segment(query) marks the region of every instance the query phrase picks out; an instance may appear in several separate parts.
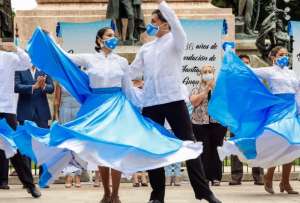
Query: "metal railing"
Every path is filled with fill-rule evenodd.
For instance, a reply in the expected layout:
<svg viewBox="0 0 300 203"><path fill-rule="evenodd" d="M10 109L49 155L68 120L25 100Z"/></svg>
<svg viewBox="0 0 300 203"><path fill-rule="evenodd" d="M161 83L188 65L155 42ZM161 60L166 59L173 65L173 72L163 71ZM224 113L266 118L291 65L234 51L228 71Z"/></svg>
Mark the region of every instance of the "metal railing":
<svg viewBox="0 0 300 203"><path fill-rule="evenodd" d="M230 157L226 157L224 161L223 160L223 165L222 169L223 173L226 173L231 172L231 159ZM292 172L300 172L300 158L299 158L294 161L293 162ZM251 169L253 168L247 165L249 164L243 163L244 169L246 168L246 170L244 170L244 173L251 173ZM280 166L275 169L279 172L281 172L281 168L283 167Z"/></svg>

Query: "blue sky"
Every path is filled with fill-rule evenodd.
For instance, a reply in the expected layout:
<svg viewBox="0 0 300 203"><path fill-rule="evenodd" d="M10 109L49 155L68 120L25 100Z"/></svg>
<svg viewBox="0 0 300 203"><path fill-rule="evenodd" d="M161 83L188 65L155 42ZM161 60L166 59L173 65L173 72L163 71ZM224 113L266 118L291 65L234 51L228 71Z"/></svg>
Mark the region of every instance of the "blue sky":
<svg viewBox="0 0 300 203"><path fill-rule="evenodd" d="M16 10L22 10L33 9L36 5L36 0L11 0L13 9Z"/></svg>

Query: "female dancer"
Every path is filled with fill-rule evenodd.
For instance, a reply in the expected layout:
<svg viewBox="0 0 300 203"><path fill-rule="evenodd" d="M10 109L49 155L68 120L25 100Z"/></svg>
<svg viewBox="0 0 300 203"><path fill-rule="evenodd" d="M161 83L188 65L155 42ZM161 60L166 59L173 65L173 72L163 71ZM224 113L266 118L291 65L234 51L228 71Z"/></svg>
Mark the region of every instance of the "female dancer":
<svg viewBox="0 0 300 203"><path fill-rule="evenodd" d="M39 184L43 185L53 181L58 174L57 171L72 163L78 164L78 158L88 163L88 169L95 170L98 165L112 168L113 192L109 191L109 168L101 168L105 192L102 202L119 202L118 193L121 172L128 174L160 167L198 157L202 150L201 143L195 143L191 141L181 141L161 126L142 116L139 110L132 103L139 104L139 95L133 87L127 72L128 64L126 60L111 51L117 46L117 41L111 28L103 28L97 33L96 42L96 54L71 54L67 56L56 45L45 32L38 28L30 41L28 50L33 63L62 84L82 105L76 119L63 125L57 123L53 124L49 132L39 129L29 122L19 130L14 137L19 150L42 165L45 171ZM23 136L30 137L32 145L30 150L21 143L25 140ZM43 156L42 150L37 153L36 148L43 149L47 147L47 156ZM87 75L76 67L83 66L87 71ZM47 137L47 139L40 139L40 137ZM85 166L79 163L83 168Z"/></svg>
<svg viewBox="0 0 300 203"><path fill-rule="evenodd" d="M234 133L235 137L226 142L219 152L221 158L234 153L254 167L271 167L265 177L265 190L273 194L272 181L275 167L284 163L282 180L280 184L280 192L286 191L290 194L298 194L292 188L289 183L289 178L291 170L291 162L295 159L300 156L300 128L299 105L300 82L293 71L288 68L288 53L286 49L282 47L275 47L270 54L270 58L273 63L272 67L254 69L250 69L244 65L242 61L231 51L226 51L223 64L209 108L210 115L223 124L229 127L230 131ZM268 90L260 80L261 78L268 82L269 88Z"/></svg>
<svg viewBox="0 0 300 203"><path fill-rule="evenodd" d="M293 94L298 92L300 84L295 73L287 68L288 64L288 53L287 49L279 46L270 51L269 57L273 64L272 67L253 69L254 73L260 78L267 81L270 86L270 91L274 94L292 93ZM283 165L282 174L282 178L280 184L280 191L282 192L286 191L289 194L298 194L298 192L293 190L289 182L290 175L292 167L292 163L288 163ZM272 167L268 169L267 173L264 177L265 190L270 194L274 194L272 183L274 172L276 167Z"/></svg>

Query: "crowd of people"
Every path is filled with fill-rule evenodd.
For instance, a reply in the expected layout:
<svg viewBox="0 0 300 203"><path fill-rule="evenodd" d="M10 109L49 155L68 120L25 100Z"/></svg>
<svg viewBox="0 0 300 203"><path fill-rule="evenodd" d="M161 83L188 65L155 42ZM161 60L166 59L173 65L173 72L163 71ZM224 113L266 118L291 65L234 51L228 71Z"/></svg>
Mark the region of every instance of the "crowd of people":
<svg viewBox="0 0 300 203"><path fill-rule="evenodd" d="M272 67L254 69L250 65L250 57L246 55L237 56L233 49L226 49L223 64L217 80L215 68L208 64L203 66L198 74L199 85L190 93L182 83L181 76L182 60L186 43L186 35L175 13L164 0L158 0L158 9L153 11L151 23L147 25L147 35L157 37L154 41L143 44L130 66L126 59L113 52L119 42L114 31L111 27L102 28L96 33L95 54L71 54L64 51L53 39L47 31L37 28L30 41L26 52L9 43L1 43L0 48L0 146L0 189L8 189L8 158L11 161L23 185L35 199L42 195L34 183L31 168L31 160L40 165L40 187L47 188L62 173L65 177L65 188L81 187L80 180L83 171L88 170L96 171L94 187L100 187L100 179L103 186L103 196L100 203L120 203L119 190L122 173L126 176L132 175L133 187L148 186L148 179L152 189L148 203L164 203L166 186L180 186L182 165L183 161L196 199L204 199L211 203L221 203L210 188L209 182L213 186L220 186L222 178L222 157L232 155L232 179L229 185L240 185L243 174L242 160L253 166L254 185L263 185L268 193L274 194L272 181L276 165L283 165L282 179L280 183L280 191L290 194L299 194L290 186L291 161L300 156L299 141L300 120L298 114L300 83L293 71L288 68L288 53L284 47L276 47L271 51L270 58L273 63ZM47 95L54 93L52 117ZM231 133L231 138L224 142L228 129ZM269 168L266 175L261 167Z"/></svg>

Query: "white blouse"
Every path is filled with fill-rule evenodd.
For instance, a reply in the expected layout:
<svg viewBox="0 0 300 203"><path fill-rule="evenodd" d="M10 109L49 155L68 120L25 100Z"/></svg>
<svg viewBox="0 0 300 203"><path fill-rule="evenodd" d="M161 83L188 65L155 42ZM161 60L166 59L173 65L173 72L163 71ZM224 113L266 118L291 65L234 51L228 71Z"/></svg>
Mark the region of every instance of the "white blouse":
<svg viewBox="0 0 300 203"><path fill-rule="evenodd" d="M120 87L128 98L137 106L141 107L141 103L142 91L139 89L134 87L130 79L128 72L129 68L127 59L124 58L112 52L106 57L103 52L92 54L68 54L68 55L74 63L85 68L87 73L89 77L90 87L93 88L99 88Z"/></svg>
<svg viewBox="0 0 300 203"><path fill-rule="evenodd" d="M298 108L298 113L300 109L300 81L297 77L294 71L287 68L281 68L275 65L271 67L258 68L252 69L254 72L258 77L267 81L269 85L270 91L274 94L279 94L288 93L295 94Z"/></svg>

